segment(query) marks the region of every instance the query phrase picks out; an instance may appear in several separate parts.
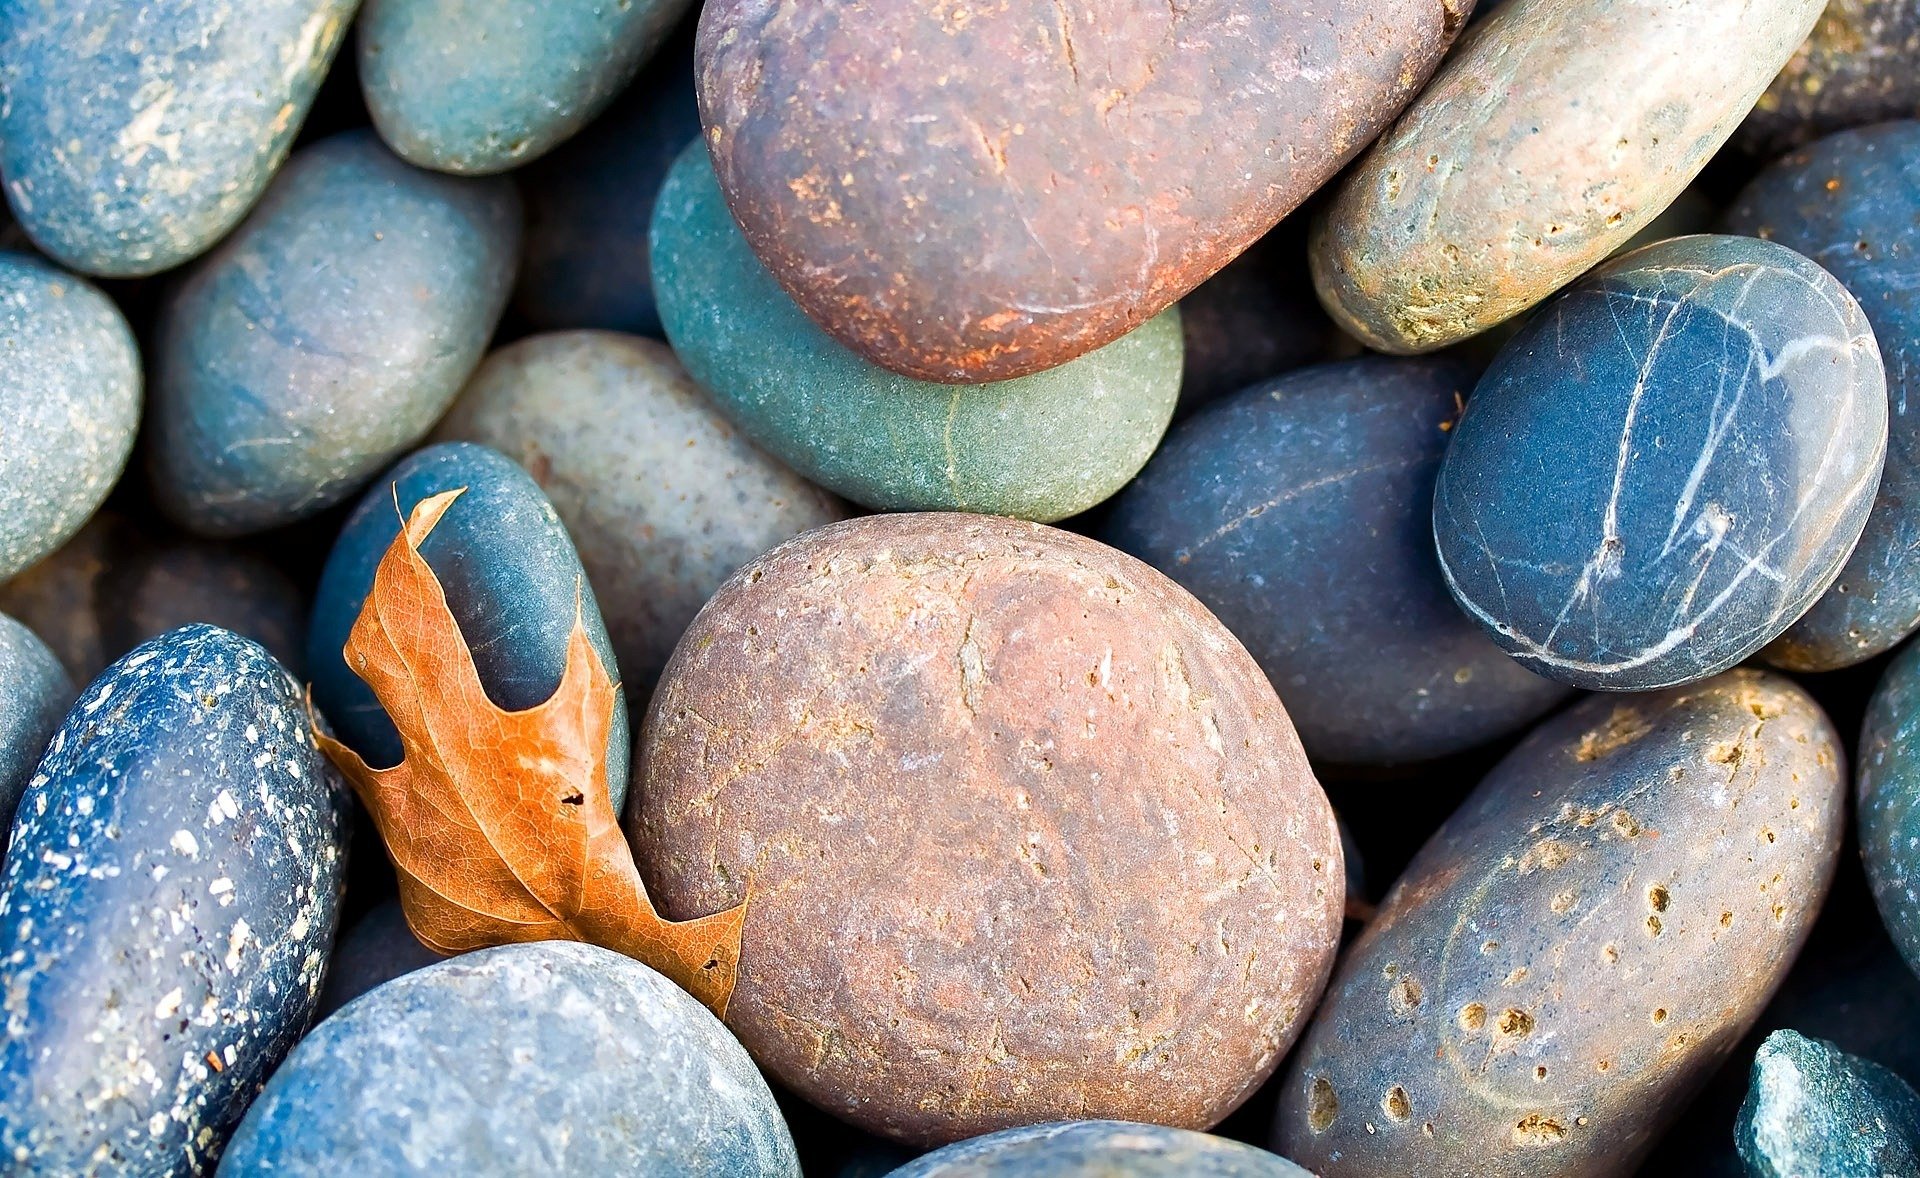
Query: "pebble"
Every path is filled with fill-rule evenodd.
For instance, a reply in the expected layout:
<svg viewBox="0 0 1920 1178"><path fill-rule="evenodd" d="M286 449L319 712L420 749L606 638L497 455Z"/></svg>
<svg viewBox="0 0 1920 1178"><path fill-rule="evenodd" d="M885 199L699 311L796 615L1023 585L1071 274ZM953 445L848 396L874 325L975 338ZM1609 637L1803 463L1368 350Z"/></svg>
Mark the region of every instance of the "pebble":
<svg viewBox="0 0 1920 1178"><path fill-rule="evenodd" d="M1857 752L1856 797L1860 851L1877 907L1889 934L1909 964L1920 974L1920 857L1920 755L1920 645L1909 645L1892 661L1873 693L1862 728Z"/></svg>
<svg viewBox="0 0 1920 1178"><path fill-rule="evenodd" d="M1846 1054L1830 1043L1783 1029L1768 1037L1753 1061L1751 1087L1736 1129L1739 1152L1751 1178L1879 1178L1920 1173L1920 1096L1904 1079L1876 1063Z"/></svg>
<svg viewBox="0 0 1920 1178"><path fill-rule="evenodd" d="M399 533L403 516L430 495L465 488L419 549L440 583L492 703L509 711L525 710L548 700L560 686L570 636L577 615L615 684L622 676L594 592L559 515L528 474L496 450L465 442L428 446L399 463L369 489L342 528L321 576L306 642L314 702L334 728L337 736L376 768L398 764L403 756L399 735L371 689L348 666L342 653L373 584L376 567ZM631 742L625 693L619 691L608 741L606 778L616 812L626 793Z"/></svg>
<svg viewBox="0 0 1920 1178"><path fill-rule="evenodd" d="M1194 1178L1311 1178L1309 1172L1286 1160L1249 1145L1183 1129L1116 1121L1070 1121L1004 1130L947 1146L894 1171L891 1178Z"/></svg>
<svg viewBox="0 0 1920 1178"><path fill-rule="evenodd" d="M259 198L287 154L354 15L359 0L175 0L159 5L106 0L11 0L0 23L0 165L14 214L38 247L62 264L87 273L119 277L147 275L172 268L205 252L236 226Z"/></svg>
<svg viewBox="0 0 1920 1178"><path fill-rule="evenodd" d="M1759 100L1740 128L1734 143L1748 154L1769 158L1835 131L1897 118L1920 118L1920 0L1829 0L1819 22Z"/></svg>
<svg viewBox="0 0 1920 1178"><path fill-rule="evenodd" d="M800 1178L794 1145L770 1091L745 1051L704 1007L656 973L609 950L568 942L541 942L488 949L442 962L389 982L342 1009L304 1039L256 1102L221 1165L222 1175L462 1175L471 1178L514 1178L526 1174L671 1175L693 1178Z"/></svg>
<svg viewBox="0 0 1920 1178"><path fill-rule="evenodd" d="M320 988L335 925L345 854L345 789L313 744L299 685L258 645L214 627L193 624L142 645L85 688L22 798L0 887L0 974L7 997L0 1053L0 1150L18 1173L180 1175L209 1173L232 1126L306 1026Z"/></svg>
<svg viewBox="0 0 1920 1178"><path fill-rule="evenodd" d="M729 1023L761 1065L801 1096L867 1130L930 1146L1019 1124L1087 1115L1207 1128L1247 1098L1277 1065L1326 979L1341 927L1344 871L1335 820L1279 701L1248 654L1196 600L1150 567L1078 535L983 515L907 514L864 517L805 533L740 570L702 611L670 662L651 705L626 824L651 895L679 920L750 899Z"/></svg>
<svg viewBox="0 0 1920 1178"><path fill-rule="evenodd" d="M1593 0L1509 0L1474 33L1388 134L1339 182L1317 225L1310 258L1321 299L1338 324L1370 347L1388 352L1424 352L1455 344L1529 309L1603 260L1672 202L1724 143L1810 28L1827 0Z"/></svg>
<svg viewBox="0 0 1920 1178"><path fill-rule="evenodd" d="M1109 542L1157 567L1196 595L1248 648L1282 697L1311 757L1343 764L1393 763L1442 757L1520 729L1565 697L1568 689L1518 665L1454 605L1435 556L1432 523L1433 485L1472 372L1456 361L1371 357L1309 368L1246 390L1177 425L1138 479L1117 498L1103 535Z"/></svg>
<svg viewBox="0 0 1920 1178"><path fill-rule="evenodd" d="M1434 523L1440 562L1456 599L1504 649L1540 674L1587 689L1650 689L1699 680L1732 666L1780 635L1834 582L1867 521L1886 450L1888 396L1879 351L1860 305L1824 270L1782 246L1749 238L1697 235L1656 244L1609 263L1533 316L1482 378L1453 434L1435 492Z"/></svg>
<svg viewBox="0 0 1920 1178"><path fill-rule="evenodd" d="M78 530L106 498L127 463L138 427L142 400L141 362L133 336L118 308L92 285L28 254L0 252L0 580L4 580L54 550Z"/></svg>
<svg viewBox="0 0 1920 1178"><path fill-rule="evenodd" d="M1167 311L1098 351L1045 373L987 385L951 386L910 379L869 363L837 343L802 313L755 257L729 212L703 148L696 144L679 158L662 189L651 232L654 289L667 335L687 369L746 436L810 480L861 505L888 511L955 510L1051 521L1077 514L1108 498L1138 471L1161 439L1177 401L1183 352L1178 313Z"/></svg>
<svg viewBox="0 0 1920 1178"><path fill-rule="evenodd" d="M690 0L550 0L544 3L472 3L467 0L367 0L359 25L358 60L364 97L375 126L400 157L421 167L470 176L502 172L539 157L576 132L609 104L667 37Z"/></svg>
<svg viewBox="0 0 1920 1178"><path fill-rule="evenodd" d="M1758 1016L1803 944L1837 864L1845 823L1844 773L1838 733L1811 698L1784 677L1744 669L1668 693L1589 698L1537 728L1491 772L1418 854L1389 893L1372 925L1347 954L1288 1071L1275 1124L1275 1147L1325 1178L1379 1174L1559 1175L1568 1178L1629 1173Z"/></svg>
<svg viewBox="0 0 1920 1178"><path fill-rule="evenodd" d="M233 536L285 525L344 500L430 429L480 360L510 290L519 245L520 203L510 181L453 179L419 171L398 160L368 131L325 138L295 154L245 224L165 297L156 331L156 373L147 452L155 500L178 524L203 535Z"/></svg>
<svg viewBox="0 0 1920 1178"><path fill-rule="evenodd" d="M342 932L330 958L326 979L317 1004L314 1021L324 1020L353 1000L392 980L443 960L442 956L422 944L409 929L400 900L392 897L381 902Z"/></svg>
<svg viewBox="0 0 1920 1178"><path fill-rule="evenodd" d="M1291 220L1278 227L1183 298L1179 304L1184 340L1184 360L1178 412L1186 413L1264 380L1352 348L1351 342L1334 327L1314 295L1305 262L1304 236Z"/></svg>
<svg viewBox="0 0 1920 1178"><path fill-rule="evenodd" d="M1887 374L1890 418L1887 463L1866 529L1836 582L1808 612L1765 651L1764 658L1788 670L1826 671L1857 663L1889 649L1920 626L1920 121L1909 120L1838 133L1777 162L1746 187L1728 217L1729 230L1772 240L1801 252L1836 277L1857 299L1877 338Z"/></svg>
<svg viewBox="0 0 1920 1178"><path fill-rule="evenodd" d="M1348 162L1420 90L1472 10L1469 0L1333 0L1310 9L1239 0L1192 4L1115 0L1096 6L1009 4L926 7L917 0L775 7L762 0L712 0L703 10L695 64L709 147L730 207L768 269L814 321L869 362L923 380L977 383L1030 375L1089 353L1139 327L1244 250ZM849 74L849 62L876 64Z"/></svg>
<svg viewBox="0 0 1920 1178"><path fill-rule="evenodd" d="M846 505L802 479L741 436L688 376L669 348L652 340L600 331L572 331L524 338L490 355L435 435L487 444L511 456L541 484L580 550L581 561L596 586L622 668L640 684L651 686L698 609L738 567L793 535L846 517Z"/></svg>
<svg viewBox="0 0 1920 1178"><path fill-rule="evenodd" d="M75 686L56 657L30 629L13 618L0 613L0 822L9 825L19 798L75 696Z"/></svg>

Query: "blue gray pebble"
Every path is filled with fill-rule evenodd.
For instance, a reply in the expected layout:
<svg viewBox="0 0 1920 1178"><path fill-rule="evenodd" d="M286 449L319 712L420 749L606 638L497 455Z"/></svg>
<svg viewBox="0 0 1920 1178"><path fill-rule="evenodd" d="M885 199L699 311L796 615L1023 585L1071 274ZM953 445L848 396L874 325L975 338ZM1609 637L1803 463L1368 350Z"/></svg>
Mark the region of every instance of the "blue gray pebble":
<svg viewBox="0 0 1920 1178"><path fill-rule="evenodd" d="M1009 1129L945 1146L896 1170L891 1178L1189 1178L1202 1174L1212 1178L1311 1178L1310 1172L1281 1157L1249 1145L1189 1130L1117 1121L1075 1121Z"/></svg>
<svg viewBox="0 0 1920 1178"><path fill-rule="evenodd" d="M13 618L0 613L0 822L10 823L18 799L74 697L76 688L57 658L31 630Z"/></svg>
<svg viewBox="0 0 1920 1178"><path fill-rule="evenodd" d="M104 0L10 0L0 11L0 160L9 201L22 226L43 251L84 272L114 276L146 275L173 267L206 251L242 219L285 157L358 5L358 0L180 0L159 4Z"/></svg>
<svg viewBox="0 0 1920 1178"><path fill-rule="evenodd" d="M341 739L375 766L398 764L403 754L398 734L370 688L350 670L341 652L371 588L377 566L399 532L402 516L429 495L465 488L420 548L438 578L491 700L502 708L521 711L548 700L560 684L576 609L612 680L620 682L619 666L598 605L575 548L551 503L525 471L494 449L471 443L444 443L427 447L401 462L370 488L342 529L322 574L308 633L307 661L313 680L313 699ZM616 814L625 799L631 743L625 693L618 694L608 745L607 780Z"/></svg>
<svg viewBox="0 0 1920 1178"><path fill-rule="evenodd" d="M90 284L24 253L0 253L0 581L23 569L54 550L82 527L111 491L127 461L139 422L141 401L141 362L130 328L114 304Z"/></svg>
<svg viewBox="0 0 1920 1178"><path fill-rule="evenodd" d="M1749 1178L1883 1178L1920 1174L1920 1096L1905 1080L1879 1064L1847 1054L1831 1043L1782 1029L1768 1036L1756 1054L1751 1071L1751 1085L1736 1126L1737 1148Z"/></svg>
<svg viewBox="0 0 1920 1178"><path fill-rule="evenodd" d="M205 535L240 535L290 523L345 499L431 428L480 359L509 293L519 248L520 204L511 181L455 179L420 171L395 158L369 131L325 139L295 154L246 223L169 295L161 310L148 458L156 500L179 524Z"/></svg>
<svg viewBox="0 0 1920 1178"><path fill-rule="evenodd" d="M451 959L392 981L345 1007L307 1036L273 1078L236 1134L220 1170L228 1175L454 1175L489 1178L535 1174L696 1178L781 1178L800 1174L792 1139L769 1089L744 1049L700 1003L648 968L609 950L567 941L502 946Z"/></svg>
<svg viewBox="0 0 1920 1178"><path fill-rule="evenodd" d="M0 979L4 984L5 1038L0 1044L0 1155L14 1174L173 1175L207 1173L250 1100L303 1030L314 1007L335 927L344 860L345 790L313 743L299 685L259 646L215 627L194 624L140 646L83 691L21 800L0 887Z"/></svg>
<svg viewBox="0 0 1920 1178"><path fill-rule="evenodd" d="M497 173L538 157L581 128L614 98L667 36L690 0L546 0L542 3L473 3L468 0L367 0L359 31L359 64L364 95L376 128L400 156L423 167L464 174Z"/></svg>
<svg viewBox="0 0 1920 1178"><path fill-rule="evenodd" d="M1783 246L1750 238L1699 235L1658 243L1605 264L1536 313L1502 351L1469 400L1441 469L1433 508L1440 563L1457 601L1510 653L1543 675L1587 689L1641 690L1696 681L1736 664L1782 633L1831 585L1866 524L1886 451L1888 398L1878 346L1858 303L1827 272Z"/></svg>
<svg viewBox="0 0 1920 1178"><path fill-rule="evenodd" d="M399 899L389 898L374 907L342 932L332 955L315 1017L323 1020L353 1000L387 982L442 960L442 956L422 944L409 928Z"/></svg>
<svg viewBox="0 0 1920 1178"><path fill-rule="evenodd" d="M1810 610L1763 653L1767 661L1794 671L1825 671L1856 663L1889 649L1920 626L1920 121L1907 120L1836 134L1784 158L1761 174L1740 196L1729 217L1730 229L1781 243L1803 253L1835 275L1858 300L1878 339L1887 373L1890 414L1887 464L1867 527L1836 582Z"/></svg>
<svg viewBox="0 0 1920 1178"><path fill-rule="evenodd" d="M1920 973L1920 644L1910 644L1891 662L1873 694L1864 719L1857 752L1856 789L1858 836L1863 863L1882 919L1893 942L1916 973Z"/></svg>

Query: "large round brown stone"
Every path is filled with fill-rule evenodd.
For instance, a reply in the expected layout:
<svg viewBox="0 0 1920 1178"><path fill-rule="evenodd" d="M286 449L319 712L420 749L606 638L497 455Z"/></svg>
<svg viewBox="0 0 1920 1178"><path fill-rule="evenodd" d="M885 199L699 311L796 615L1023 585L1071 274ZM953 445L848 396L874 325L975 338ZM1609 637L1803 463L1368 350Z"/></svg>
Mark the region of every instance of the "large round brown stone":
<svg viewBox="0 0 1920 1178"><path fill-rule="evenodd" d="M1336 823L1280 702L1249 655L1195 599L1150 567L1092 541L1039 525L960 513L874 516L823 527L782 545L737 573L696 619L659 682L642 745L644 780L627 820L654 899L678 919L749 901L739 977L727 1021L762 1065L814 1102L873 1130L926 1145L1019 1124L1090 1117L1209 1127L1239 1103L1275 1068L1326 982L1339 935L1344 886Z"/></svg>
<svg viewBox="0 0 1920 1178"><path fill-rule="evenodd" d="M804 310L843 343L877 364L924 380L974 382L1012 378L1057 365L1112 341L1154 316L1246 248L1365 146L1426 81L1472 8L1473 0L1325 0L1312 4L1240 0L979 0L933 3L922 0L709 0L701 18L695 66L707 139L727 200L756 252Z"/></svg>

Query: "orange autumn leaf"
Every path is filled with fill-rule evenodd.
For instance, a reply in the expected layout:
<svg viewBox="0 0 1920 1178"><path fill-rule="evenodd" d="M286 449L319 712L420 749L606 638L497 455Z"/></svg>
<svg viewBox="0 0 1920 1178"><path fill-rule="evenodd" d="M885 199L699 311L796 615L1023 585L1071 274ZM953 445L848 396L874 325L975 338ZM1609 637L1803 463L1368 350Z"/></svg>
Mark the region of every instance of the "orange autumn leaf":
<svg viewBox="0 0 1920 1178"><path fill-rule="evenodd" d="M550 700L522 712L503 711L486 696L466 642L419 547L462 490L421 500L382 559L343 652L350 667L369 685L399 731L405 758L394 768L374 771L353 751L315 728L316 741L350 781L378 827L399 877L401 900L410 929L429 947L446 955L507 943L546 940L582 940L621 952L661 972L723 1017L734 985L745 906L686 922L669 922L655 913L614 813L605 780L606 749L616 690L576 613L561 683Z"/></svg>

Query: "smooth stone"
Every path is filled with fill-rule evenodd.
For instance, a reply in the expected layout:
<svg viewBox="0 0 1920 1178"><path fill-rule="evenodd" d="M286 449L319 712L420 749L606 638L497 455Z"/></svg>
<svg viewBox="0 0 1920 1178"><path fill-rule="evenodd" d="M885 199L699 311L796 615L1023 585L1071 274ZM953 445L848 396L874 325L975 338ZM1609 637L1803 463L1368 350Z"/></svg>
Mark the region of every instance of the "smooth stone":
<svg viewBox="0 0 1920 1178"><path fill-rule="evenodd" d="M1198 597L1248 647L1285 703L1311 757L1347 765L1419 761L1461 751L1523 727L1569 694L1564 686L1531 673L1501 650L1453 602L1435 556L1432 522L1433 484L1472 371L1455 361L1372 357L1309 368L1247 390L1177 425L1140 476L1116 499L1102 538L1162 570Z"/></svg>
<svg viewBox="0 0 1920 1178"><path fill-rule="evenodd" d="M1866 524L1887 446L1887 386L1874 335L1858 303L1826 272L1783 246L1750 238L1695 236L1659 243L1610 262L1532 317L1481 380L1455 430L1436 487L1433 518L1440 563L1456 599L1503 648L1538 673L1579 687L1612 690L1652 689L1702 679L1734 665L1780 635L1831 585Z"/></svg>
<svg viewBox="0 0 1920 1178"><path fill-rule="evenodd" d="M1197 1174L1215 1178L1311 1178L1309 1172L1278 1156L1252 1146L1193 1131L1148 1124L1099 1120L1062 1122L1009 1129L945 1146L894 1171L891 1178L1188 1178Z"/></svg>
<svg viewBox="0 0 1920 1178"><path fill-rule="evenodd" d="M1372 1174L1603 1175L1630 1173L1756 1018L1789 969L1818 912L1840 854L1846 820L1840 737L1814 701L1785 677L1741 669L1696 686L1632 697L1591 697L1540 726L1509 754L1435 834L1397 881L1371 925L1347 953L1289 1069L1275 1124L1276 1148L1325 1178Z"/></svg>
<svg viewBox="0 0 1920 1178"><path fill-rule="evenodd" d="M513 306L537 330L592 328L661 336L663 331L651 283L648 231L656 197L674 160L701 132L691 70L691 47L674 40L600 118L546 156L515 174L526 204L526 238Z"/></svg>
<svg viewBox="0 0 1920 1178"><path fill-rule="evenodd" d="M0 1048L0 1150L18 1173L106 1173L134 1176L206 1173L254 1095L304 1029L315 1004L335 926L345 855L345 790L313 743L300 685L256 644L214 627L194 624L142 645L85 689L21 800L0 887L0 953L9 1014Z"/></svg>
<svg viewBox="0 0 1920 1178"><path fill-rule="evenodd" d="M491 701L507 711L525 710L548 700L558 688L564 670L569 636L578 616L614 684L622 682L620 669L592 587L559 514L527 473L495 450L466 442L427 446L396 465L369 489L342 528L320 577L306 643L313 699L340 739L376 767L398 764L403 756L398 732L370 688L348 666L342 652L373 584L376 567L399 533L402 520L424 497L465 488L419 549L438 579ZM625 693L620 691L608 740L606 778L616 813L626 794L631 742Z"/></svg>
<svg viewBox="0 0 1920 1178"><path fill-rule="evenodd" d="M1532 307L1612 254L1673 201L1716 153L1811 27L1827 0L1511 0L1476 28L1394 128L1345 176L1316 224L1310 259L1321 300L1338 324L1377 351L1422 353L1462 341Z"/></svg>
<svg viewBox="0 0 1920 1178"><path fill-rule="evenodd" d="M888 511L956 510L1052 521L1079 513L1111 496L1143 466L1167 428L1178 394L1183 352L1178 312L1170 309L1098 351L1042 374L985 385L953 386L910 379L869 363L837 343L803 314L758 261L729 212L703 147L695 143L679 158L661 191L651 233L654 290L668 337L686 368L747 437L815 483L865 506Z"/></svg>
<svg viewBox="0 0 1920 1178"><path fill-rule="evenodd" d="M1734 139L1737 146L1748 153L1766 159L1838 130L1899 118L1920 118L1920 0L1830 0L1818 24L1761 97Z"/></svg>
<svg viewBox="0 0 1920 1178"><path fill-rule="evenodd" d="M1768 1037L1752 1063L1752 1085L1735 1130L1738 1148L1750 1178L1880 1178L1884 1176L1920 1174L1920 1096L1904 1079L1876 1063L1846 1054L1831 1043L1782 1030Z"/></svg>
<svg viewBox="0 0 1920 1178"><path fill-rule="evenodd" d="M359 26L358 63L364 96L375 127L399 156L421 167L462 174L496 174L540 156L576 132L609 104L667 37L690 0L550 0L544 3L473 3L468 0L367 0Z"/></svg>
<svg viewBox="0 0 1920 1178"><path fill-rule="evenodd" d="M71 541L31 568L0 585L0 611L10 612L41 634L76 683L87 683L109 664L143 642L194 621L215 625L260 643L297 678L305 673L304 644L308 604L303 593L284 572L258 554L230 543L148 532L109 509L95 516Z"/></svg>
<svg viewBox="0 0 1920 1178"><path fill-rule="evenodd" d="M189 530L220 537L257 532L309 516L346 498L432 428L481 358L511 287L519 243L520 205L509 180L459 180L416 170L392 156L369 131L325 139L296 153L247 221L164 299L156 332L156 375L146 454L156 502Z"/></svg>
<svg viewBox="0 0 1920 1178"><path fill-rule="evenodd" d="M529 337L497 351L485 361L435 435L487 444L514 458L540 484L580 549L580 560L598 591L621 666L636 682L651 686L694 615L738 567L794 535L845 517L846 506L798 476L742 437L693 382L668 347L652 340L606 332L580 331Z"/></svg>
<svg viewBox="0 0 1920 1178"><path fill-rule="evenodd" d="M525 1174L672 1175L688 1178L800 1178L793 1143L769 1089L744 1049L703 1006L647 967L603 948L568 941L499 946L448 960L389 982L343 1009L309 1034L269 1083L236 1134L220 1166L224 1175L463 1175L472 1178L514 1178Z"/></svg>
<svg viewBox="0 0 1920 1178"><path fill-rule="evenodd" d="M286 156L358 6L358 0L179 0L157 5L107 0L11 0L0 14L0 168L13 212L38 247L63 264L90 273L120 277L156 274L204 253L238 224L259 197Z"/></svg>
<svg viewBox="0 0 1920 1178"><path fill-rule="evenodd" d="M55 655L29 628L13 618L0 613L0 822L10 826L14 808L74 697L75 686Z"/></svg>
<svg viewBox="0 0 1920 1178"><path fill-rule="evenodd" d="M141 361L131 330L115 304L90 284L27 254L0 253L0 424L0 569L0 581L29 566L73 536L99 507L118 480L133 446L142 403Z"/></svg>
<svg viewBox="0 0 1920 1178"><path fill-rule="evenodd" d="M1287 221L1188 294L1179 303L1184 342L1184 359L1178 412L1185 413L1262 381L1333 355L1351 344L1332 324L1315 298L1305 260L1303 234Z"/></svg>
<svg viewBox="0 0 1920 1178"><path fill-rule="evenodd" d="M1891 662L1870 701L1858 745L1856 774L1858 833L1862 858L1880 915L1893 942L1915 972L1920 974L1920 841L1920 755L1920 645L1910 644Z"/></svg>
<svg viewBox="0 0 1920 1178"><path fill-rule="evenodd" d="M918 379L974 383L1030 375L1091 352L1144 324L1248 247L1344 166L1419 92L1473 8L1472 0L1329 0L1310 9L1244 0L1115 0L1096 6L1008 4L929 9L918 0L776 7L763 0L710 0L702 12L695 64L709 147L731 210L778 283L835 338L871 362ZM850 82L849 62L875 64Z"/></svg>
<svg viewBox="0 0 1920 1178"><path fill-rule="evenodd" d="M441 961L443 957L420 942L410 930L399 899L384 900L342 932L329 961L325 982L317 1003L315 1021L324 1020L353 1000L392 980Z"/></svg>
<svg viewBox="0 0 1920 1178"><path fill-rule="evenodd" d="M1856 663L1889 649L1920 626L1920 121L1905 121L1839 133L1785 158L1761 174L1739 197L1727 220L1730 231L1766 238L1801 252L1835 276L1857 298L1877 338L1887 374L1890 418L1887 460L1872 512L1860 540L1832 588L1762 656L1789 671L1827 671Z"/></svg>

